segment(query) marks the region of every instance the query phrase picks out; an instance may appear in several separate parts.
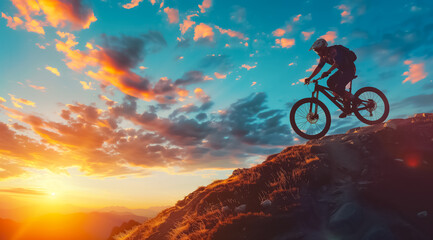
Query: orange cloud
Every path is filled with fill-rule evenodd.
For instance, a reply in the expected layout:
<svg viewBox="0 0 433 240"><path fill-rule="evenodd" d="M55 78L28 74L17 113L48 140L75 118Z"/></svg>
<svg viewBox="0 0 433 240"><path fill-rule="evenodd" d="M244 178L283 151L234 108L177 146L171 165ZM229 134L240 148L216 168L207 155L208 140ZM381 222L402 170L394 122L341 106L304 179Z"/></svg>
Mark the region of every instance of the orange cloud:
<svg viewBox="0 0 433 240"><path fill-rule="evenodd" d="M2 102L6 102L6 100L2 97L0 97L0 104Z"/></svg>
<svg viewBox="0 0 433 240"><path fill-rule="evenodd" d="M47 89L46 88L42 86L30 85L28 86L30 87L43 92Z"/></svg>
<svg viewBox="0 0 433 240"><path fill-rule="evenodd" d="M217 72L214 73L214 74L217 79L225 79L226 78L227 74L221 74Z"/></svg>
<svg viewBox="0 0 433 240"><path fill-rule="evenodd" d="M256 82L251 82L253 83L249 86L253 86L256 85Z"/></svg>
<svg viewBox="0 0 433 240"><path fill-rule="evenodd" d="M424 63L422 63L414 64L413 61L408 60L404 61L404 64L409 65L409 71L404 72L403 75L408 77L402 82L404 83L408 81L409 81L413 84L427 77L427 73L424 70Z"/></svg>
<svg viewBox="0 0 433 240"><path fill-rule="evenodd" d="M45 34L45 32L40 22L33 19L31 20L26 22L24 26L28 32L34 32L43 35Z"/></svg>
<svg viewBox="0 0 433 240"><path fill-rule="evenodd" d="M201 13L205 13L206 11L206 9L210 8L212 3L212 1L210 0L203 0L203 2L200 6L199 4L199 7L201 11Z"/></svg>
<svg viewBox="0 0 433 240"><path fill-rule="evenodd" d="M135 7L139 5L139 3L143 1L144 0L131 0L131 3L124 4L122 7L126 9L130 9ZM154 3L155 2L151 3L154 4Z"/></svg>
<svg viewBox="0 0 433 240"><path fill-rule="evenodd" d="M200 88L196 88L194 91L196 98L200 100L201 102L205 103L210 101L210 97L203 91L204 90Z"/></svg>
<svg viewBox="0 0 433 240"><path fill-rule="evenodd" d="M46 47L38 43L34 44L39 47L41 49L46 49Z"/></svg>
<svg viewBox="0 0 433 240"><path fill-rule="evenodd" d="M221 34L226 34L230 36L231 37L236 37L240 39L248 40L249 39L245 39L244 34L239 32L228 29L223 29L217 26L214 27L219 30Z"/></svg>
<svg viewBox="0 0 433 240"><path fill-rule="evenodd" d="M299 14L293 18L293 22L295 22L299 21L301 16L303 15Z"/></svg>
<svg viewBox="0 0 433 240"><path fill-rule="evenodd" d="M70 1L56 0L11 0L14 6L18 9L18 13L13 19L15 23L22 21L18 18L22 16L25 20L24 28L30 32L35 32L39 34L45 34L43 27L49 25L56 28L61 27L62 28L69 24L73 30L85 29L89 28L90 24L97 20L92 10L83 4L81 0ZM35 16L45 16L45 21L33 18Z"/></svg>
<svg viewBox="0 0 433 240"><path fill-rule="evenodd" d="M209 26L203 23L201 23L195 27L194 32L194 40L197 41L201 38L206 38L210 41L213 41L214 37L214 33L212 27Z"/></svg>
<svg viewBox="0 0 433 240"><path fill-rule="evenodd" d="M295 39L292 39L283 38L279 39L276 39L276 44L282 45L280 46L283 48L289 48L293 46L294 46L295 42Z"/></svg>
<svg viewBox="0 0 433 240"><path fill-rule="evenodd" d="M337 38L336 32L334 31L329 31L324 35L320 36L320 38L322 38L329 42L333 44L334 43L336 38Z"/></svg>
<svg viewBox="0 0 433 240"><path fill-rule="evenodd" d="M121 38L114 37L108 38L112 43L105 46L97 46L93 49L88 49L84 52L74 48L78 44L75 40L75 35L68 33L58 32L59 36L68 40L64 41L56 40L56 47L59 52L63 52L66 57L65 61L67 66L74 71L81 71L89 67L94 67L85 71L86 75L101 83L102 86L108 86L112 85L124 93L146 101L154 100L166 104L171 104L176 102L176 95L182 94L188 92L182 87L188 84L204 81L201 72L193 73L187 73L185 79L178 79L176 82L184 84L174 84L171 79L162 78L155 84L150 83L148 78L141 76L131 70L136 68L145 69L147 68L137 66L144 56L143 48L147 45L153 45L158 48L166 45L165 40L159 32L150 32L139 38L122 36Z"/></svg>
<svg viewBox="0 0 433 240"><path fill-rule="evenodd" d="M307 32L303 31L301 32L304 37L304 40L309 40L311 36L312 35L313 35L315 31Z"/></svg>
<svg viewBox="0 0 433 240"><path fill-rule="evenodd" d="M251 66L246 64L242 64L244 65L240 66L248 70L249 70L257 67L255 66Z"/></svg>
<svg viewBox="0 0 433 240"><path fill-rule="evenodd" d="M346 5L342 4L336 7L343 12L341 14L342 18L341 23L350 22L353 18L353 16L351 16L351 11L349 7Z"/></svg>
<svg viewBox="0 0 433 240"><path fill-rule="evenodd" d="M150 0L151 4L154 5L155 5L156 1L157 0Z"/></svg>
<svg viewBox="0 0 433 240"><path fill-rule="evenodd" d="M167 14L168 18L170 24L174 23L178 23L179 21L179 10L177 9L175 9L167 7L164 10L164 12Z"/></svg>
<svg viewBox="0 0 433 240"><path fill-rule="evenodd" d="M15 106L19 108L23 108L19 103L29 106L35 107L35 103L29 100L28 100L21 98L17 98L13 95L11 94L7 94L10 96L11 100L14 105Z"/></svg>
<svg viewBox="0 0 433 240"><path fill-rule="evenodd" d="M313 72L314 70L317 66L318 65L313 65L308 69L307 68L306 72Z"/></svg>
<svg viewBox="0 0 433 240"><path fill-rule="evenodd" d="M92 88L92 83L90 82L88 83L84 81L80 81L81 84L84 90L96 90Z"/></svg>
<svg viewBox="0 0 433 240"><path fill-rule="evenodd" d="M186 19L180 24L180 26L181 34L183 35L189 28L193 26L196 22Z"/></svg>
<svg viewBox="0 0 433 240"><path fill-rule="evenodd" d="M57 68L49 67L51 66L46 66L46 68L45 69L49 71L58 76L60 76L60 74Z"/></svg>
<svg viewBox="0 0 433 240"><path fill-rule="evenodd" d="M272 32L272 33L274 36L279 37L283 36L286 32L286 30L279 28Z"/></svg>
<svg viewBox="0 0 433 240"><path fill-rule="evenodd" d="M17 26L24 24L22 23L24 22L20 19L21 18L8 16L2 12L2 15L1 16L7 20L7 26L15 30Z"/></svg>

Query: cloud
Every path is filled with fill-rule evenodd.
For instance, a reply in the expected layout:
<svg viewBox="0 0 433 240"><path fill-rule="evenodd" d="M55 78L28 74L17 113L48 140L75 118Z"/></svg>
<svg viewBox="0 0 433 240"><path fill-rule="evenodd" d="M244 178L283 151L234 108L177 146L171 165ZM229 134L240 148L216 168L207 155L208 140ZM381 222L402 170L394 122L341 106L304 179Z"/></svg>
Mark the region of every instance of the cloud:
<svg viewBox="0 0 433 240"><path fill-rule="evenodd" d="M88 83L84 81L80 81L81 84L84 90L96 90L92 88L92 83L90 82Z"/></svg>
<svg viewBox="0 0 433 240"><path fill-rule="evenodd" d="M23 17L25 21L24 27L30 32L35 32L39 34L45 34L43 27L48 25L57 28L63 28L68 24L73 30L88 29L91 23L97 20L91 8L83 4L82 0L72 0L68 1L62 0L12 0L13 5L17 8L19 13L14 18L14 22L16 22L15 18ZM39 16L45 16L45 21L41 20ZM36 15L38 18L34 18Z"/></svg>
<svg viewBox="0 0 433 240"><path fill-rule="evenodd" d="M3 16L1 17L7 19L7 26L15 30L17 26L22 25L23 23L23 21L18 17L14 17L8 16L2 12L1 16Z"/></svg>
<svg viewBox="0 0 433 240"><path fill-rule="evenodd" d="M48 66L46 66L45 69L58 76L60 76L60 74L57 68L52 67Z"/></svg>
<svg viewBox="0 0 433 240"><path fill-rule="evenodd" d="M177 23L179 22L179 10L177 9L166 7L164 10L165 14L166 13L170 24Z"/></svg>
<svg viewBox="0 0 433 240"><path fill-rule="evenodd" d="M280 46L283 48L289 48L293 46L294 46L295 42L295 39L292 39L283 38L279 39L276 39L276 44L282 45Z"/></svg>
<svg viewBox="0 0 433 240"><path fill-rule="evenodd" d="M23 107L18 104L18 103L23 104L29 106L35 107L35 103L29 100L28 100L21 98L17 98L13 95L12 94L8 94L10 97L12 102L16 107L21 108Z"/></svg>
<svg viewBox="0 0 433 240"><path fill-rule="evenodd" d="M189 28L193 26L196 22L186 19L180 24L180 26L181 34L183 35Z"/></svg>
<svg viewBox="0 0 433 240"><path fill-rule="evenodd" d="M286 114L284 110L271 109L266 106L266 93L259 93L237 100L227 108L220 110L225 114L205 114L213 104L208 95L200 88L195 88L193 92L202 105L187 104L173 111L168 118L156 115L156 108L148 111L138 112L138 99L127 95L122 103L117 103L102 95L98 96L107 104L108 110L98 108L94 105L87 105L79 103L69 104L62 109L60 114L61 120L51 121L42 117L25 113L0 105L11 117L31 127L26 131L33 131L42 141L36 140L16 134L7 124L0 123L0 151L0 157L8 157L18 165L9 165L8 169L16 168L19 175L18 170L24 168L48 169L57 172L61 172L74 165L87 175L103 177L136 174L148 174L148 167L179 167L185 170L191 170L211 168L228 168L244 166L243 160L249 157L277 152L292 139L287 122L283 121ZM119 122L127 121L128 129L122 128ZM188 113L198 113L192 118L188 118ZM4 169L5 162L1 160L0 167ZM170 83L168 78L160 81ZM50 159L62 159L62 161L54 161Z"/></svg>
<svg viewBox="0 0 433 240"><path fill-rule="evenodd" d="M28 32L34 32L43 35L45 34L45 32L43 28L41 23L38 21L32 19L32 20L26 22L24 26Z"/></svg>
<svg viewBox="0 0 433 240"><path fill-rule="evenodd" d="M403 76L407 76L406 79L403 80L403 83L410 81L412 84L417 82L427 77L427 73L424 70L424 63L420 63L416 64L409 60L404 61L404 64L409 65L409 71L404 72L403 75Z"/></svg>
<svg viewBox="0 0 433 240"><path fill-rule="evenodd" d="M210 101L210 97L203 91L204 90L200 88L196 88L194 91L194 93L197 99L199 99L201 102L206 103Z"/></svg>
<svg viewBox="0 0 433 240"><path fill-rule="evenodd" d="M202 72L198 71L190 71L186 73L185 73L182 78L178 79L173 83L176 85L188 85L205 81L205 78Z"/></svg>
<svg viewBox="0 0 433 240"><path fill-rule="evenodd" d="M30 83L29 87L33 88L40 91L45 92L46 88L46 87L34 85L32 85Z"/></svg>
<svg viewBox="0 0 433 240"><path fill-rule="evenodd" d="M139 37L122 36L118 37L102 35L103 44L94 49L89 49L85 51L74 49L77 44L74 34L58 32L59 37L68 38L64 42L57 40L56 47L58 51L65 53L67 66L76 71L81 71L88 67L93 67L92 70L85 71L86 75L100 82L102 86L106 86L113 85L125 94L139 98L146 101L155 100L161 103L167 104L176 103L176 94L181 95L187 91L171 84L171 80L161 79L153 85L149 79L141 76L132 71L141 63L146 55L150 52L157 52L167 44L163 36L158 32L149 31L149 33L143 34Z"/></svg>
<svg viewBox="0 0 433 240"><path fill-rule="evenodd" d="M422 111L424 112L428 112L426 108L432 107L431 106L432 101L433 103L433 94L421 94L419 95L411 96L404 99L392 105L393 109L404 108L408 108L406 107L412 106L416 108L423 108ZM431 108L430 111L432 110Z"/></svg>
<svg viewBox="0 0 433 240"><path fill-rule="evenodd" d="M346 5L342 4L336 7L340 10L342 10L341 15L342 18L341 23L351 22L353 20L353 16L351 14L351 9Z"/></svg>
<svg viewBox="0 0 433 240"><path fill-rule="evenodd" d="M274 36L279 37L283 36L286 32L286 30L279 28L272 32L272 33Z"/></svg>
<svg viewBox="0 0 433 240"><path fill-rule="evenodd" d="M140 2L144 1L142 0L131 0L131 3L128 3L121 6L126 9L130 9L138 6ZM153 2L152 4L153 6L155 2Z"/></svg>
<svg viewBox="0 0 433 240"><path fill-rule="evenodd" d="M38 43L34 44L39 47L41 49L46 49L46 47Z"/></svg>
<svg viewBox="0 0 433 240"><path fill-rule="evenodd" d="M304 37L305 42L306 41L310 39L311 35L313 35L315 31L305 32L307 31L303 31L301 32Z"/></svg>
<svg viewBox="0 0 433 240"><path fill-rule="evenodd" d="M299 14L293 18L293 22L295 22L299 21L301 16L303 15Z"/></svg>
<svg viewBox="0 0 433 240"><path fill-rule="evenodd" d="M231 37L236 37L240 39L247 40L249 39L247 38L245 38L243 33L242 33L235 31L234 31L230 29L223 29L217 26L214 27L219 30L221 34L226 34L230 36Z"/></svg>
<svg viewBox="0 0 433 240"><path fill-rule="evenodd" d="M210 0L203 0L202 4L200 5L198 5L200 9L201 13L205 13L206 11L206 9L210 8L212 4L212 1Z"/></svg>
<svg viewBox="0 0 433 240"><path fill-rule="evenodd" d="M332 44L334 44L335 40L337 37L337 36L335 31L329 31L324 35L320 36L320 38L322 38L331 43Z"/></svg>
<svg viewBox="0 0 433 240"><path fill-rule="evenodd" d="M217 79L225 79L227 76L227 74L223 74L216 72L214 74Z"/></svg>
<svg viewBox="0 0 433 240"><path fill-rule="evenodd" d="M46 195L48 194L47 192L36 189L24 188L9 188L7 189L0 189L0 192L3 193L28 195L34 195L38 196L42 195Z"/></svg>
<svg viewBox="0 0 433 240"><path fill-rule="evenodd" d="M212 27L209 26L203 23L200 23L198 26L197 24L194 30L194 40L197 41L202 38L204 39L208 39L209 41L213 41L214 37L214 33Z"/></svg>
<svg viewBox="0 0 433 240"><path fill-rule="evenodd" d="M256 68L256 64L255 66L251 66L246 64L244 64L240 67L247 69L248 70L255 68Z"/></svg>

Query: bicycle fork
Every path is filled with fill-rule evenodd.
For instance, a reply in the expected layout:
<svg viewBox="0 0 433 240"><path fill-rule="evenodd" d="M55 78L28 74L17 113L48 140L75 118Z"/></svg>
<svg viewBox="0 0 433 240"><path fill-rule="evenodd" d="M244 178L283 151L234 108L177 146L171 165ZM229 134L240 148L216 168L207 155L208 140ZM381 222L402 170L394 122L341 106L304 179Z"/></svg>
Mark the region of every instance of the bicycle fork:
<svg viewBox="0 0 433 240"><path fill-rule="evenodd" d="M318 104L311 103L310 106L309 112L312 113L313 118L316 118L317 116L318 108ZM312 94L312 98L318 99L318 96L319 92L318 91L314 91ZM314 108L314 112L312 112L313 110L313 105L315 105Z"/></svg>

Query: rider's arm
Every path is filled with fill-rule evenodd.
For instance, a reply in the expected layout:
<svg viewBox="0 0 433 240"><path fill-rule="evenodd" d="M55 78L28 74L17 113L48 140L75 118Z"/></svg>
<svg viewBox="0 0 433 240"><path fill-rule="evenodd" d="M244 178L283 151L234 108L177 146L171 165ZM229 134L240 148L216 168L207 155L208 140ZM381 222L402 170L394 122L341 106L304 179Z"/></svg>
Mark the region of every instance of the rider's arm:
<svg viewBox="0 0 433 240"><path fill-rule="evenodd" d="M334 69L338 68L338 66L335 62L327 72L330 74Z"/></svg>
<svg viewBox="0 0 433 240"><path fill-rule="evenodd" d="M311 79L318 74L321 70L323 66L318 65L317 67L316 65L316 67L312 73L310 77L307 78Z"/></svg>

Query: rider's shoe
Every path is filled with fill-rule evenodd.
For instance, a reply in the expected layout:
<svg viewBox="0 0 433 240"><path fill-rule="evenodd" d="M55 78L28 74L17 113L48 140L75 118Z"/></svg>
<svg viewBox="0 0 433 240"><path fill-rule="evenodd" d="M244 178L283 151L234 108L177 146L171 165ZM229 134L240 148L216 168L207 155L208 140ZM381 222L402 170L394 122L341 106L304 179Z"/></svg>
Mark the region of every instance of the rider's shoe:
<svg viewBox="0 0 433 240"><path fill-rule="evenodd" d="M344 112L340 114L339 117L340 118L344 118L349 115L351 114L349 113Z"/></svg>

